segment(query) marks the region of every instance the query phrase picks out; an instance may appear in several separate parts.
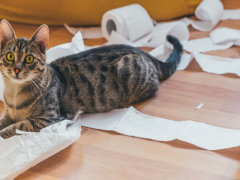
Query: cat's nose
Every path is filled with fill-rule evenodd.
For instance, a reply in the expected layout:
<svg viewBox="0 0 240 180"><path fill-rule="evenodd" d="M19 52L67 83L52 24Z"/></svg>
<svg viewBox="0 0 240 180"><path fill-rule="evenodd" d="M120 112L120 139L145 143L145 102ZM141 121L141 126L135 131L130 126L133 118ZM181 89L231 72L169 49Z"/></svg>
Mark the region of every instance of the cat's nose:
<svg viewBox="0 0 240 180"><path fill-rule="evenodd" d="M16 73L17 77L18 75L21 71L21 69L19 68L15 68L14 71Z"/></svg>

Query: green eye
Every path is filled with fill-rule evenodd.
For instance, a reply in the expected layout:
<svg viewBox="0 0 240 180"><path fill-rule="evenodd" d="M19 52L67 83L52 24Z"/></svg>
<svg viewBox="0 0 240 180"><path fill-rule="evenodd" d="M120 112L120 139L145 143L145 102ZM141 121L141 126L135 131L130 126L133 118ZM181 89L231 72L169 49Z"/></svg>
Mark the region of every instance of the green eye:
<svg viewBox="0 0 240 180"><path fill-rule="evenodd" d="M8 61L13 61L14 59L14 54L12 52L8 52L10 53L7 53L6 58Z"/></svg>
<svg viewBox="0 0 240 180"><path fill-rule="evenodd" d="M33 62L34 58L32 55L27 55L25 59L25 62L29 64Z"/></svg>

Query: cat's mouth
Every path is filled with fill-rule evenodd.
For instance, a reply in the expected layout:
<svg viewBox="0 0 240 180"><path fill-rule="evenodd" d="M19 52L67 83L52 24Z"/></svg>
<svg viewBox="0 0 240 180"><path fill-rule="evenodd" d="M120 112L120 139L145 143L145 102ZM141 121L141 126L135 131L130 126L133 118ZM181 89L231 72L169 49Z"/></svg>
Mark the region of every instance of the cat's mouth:
<svg viewBox="0 0 240 180"><path fill-rule="evenodd" d="M21 78L17 77L12 78L14 79L21 80Z"/></svg>
<svg viewBox="0 0 240 180"><path fill-rule="evenodd" d="M11 77L12 81L15 83L23 83L23 79L18 77Z"/></svg>

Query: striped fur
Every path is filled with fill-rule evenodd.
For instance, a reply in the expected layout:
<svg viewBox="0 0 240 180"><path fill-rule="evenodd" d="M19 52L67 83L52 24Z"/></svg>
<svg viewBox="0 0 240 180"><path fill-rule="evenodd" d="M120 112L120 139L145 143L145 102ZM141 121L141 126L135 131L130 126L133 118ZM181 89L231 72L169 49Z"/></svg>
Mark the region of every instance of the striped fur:
<svg viewBox="0 0 240 180"><path fill-rule="evenodd" d="M45 54L47 34L40 29L35 34L32 39L28 40L23 38L13 38L6 43L2 43L0 57L0 69L3 74L6 87L4 94L6 110L0 124L0 136L7 138L14 135L16 129L28 131L39 131L43 128L64 119L73 119L75 114L80 110L87 113L105 112L118 108L124 108L153 96L155 92L159 89L160 81L167 79L175 72L180 60L182 52L182 47L178 40L174 37L168 36L168 41L174 45L174 49L172 53L165 63L159 61L150 55L136 48L125 45L119 45L105 46L58 59L50 64L45 63L46 59ZM13 52L17 58L15 62L10 63L6 59L6 52ZM28 65L24 64L24 57L29 53L34 56L34 62ZM21 80L16 79L14 75L14 68L17 66L21 67L21 73L18 75ZM37 45L34 39L34 36L38 37ZM42 35L41 41L39 44L39 39Z"/></svg>

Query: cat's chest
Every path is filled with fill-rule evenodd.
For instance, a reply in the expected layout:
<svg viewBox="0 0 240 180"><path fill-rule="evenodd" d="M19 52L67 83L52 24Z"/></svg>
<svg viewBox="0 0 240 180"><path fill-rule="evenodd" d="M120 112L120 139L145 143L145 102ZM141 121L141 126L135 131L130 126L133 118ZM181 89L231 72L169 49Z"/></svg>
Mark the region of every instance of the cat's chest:
<svg viewBox="0 0 240 180"><path fill-rule="evenodd" d="M18 110L14 108L8 108L8 111L11 118L12 119L17 122L26 120L28 118L27 113L27 109Z"/></svg>
<svg viewBox="0 0 240 180"><path fill-rule="evenodd" d="M13 119L15 121L23 121L27 119L27 118L31 116L33 106L36 99L36 97L32 96L30 95L32 94L18 94L14 92L9 91L5 91L4 95L5 103L7 109L12 120Z"/></svg>

